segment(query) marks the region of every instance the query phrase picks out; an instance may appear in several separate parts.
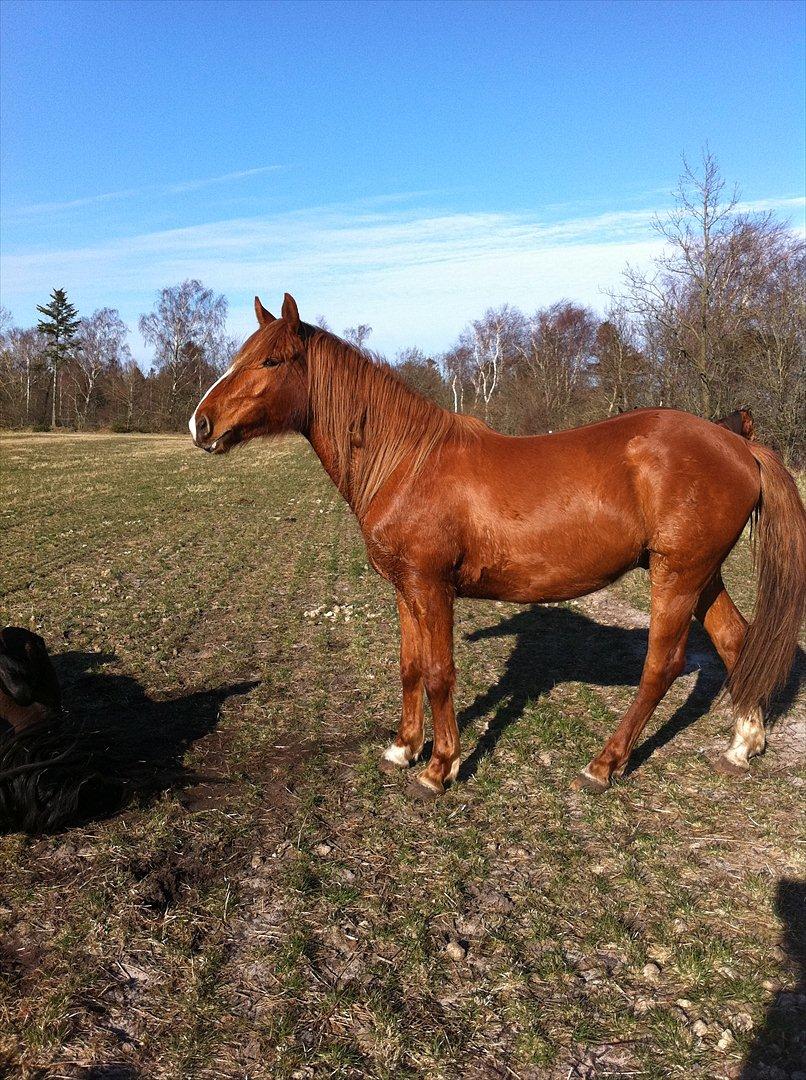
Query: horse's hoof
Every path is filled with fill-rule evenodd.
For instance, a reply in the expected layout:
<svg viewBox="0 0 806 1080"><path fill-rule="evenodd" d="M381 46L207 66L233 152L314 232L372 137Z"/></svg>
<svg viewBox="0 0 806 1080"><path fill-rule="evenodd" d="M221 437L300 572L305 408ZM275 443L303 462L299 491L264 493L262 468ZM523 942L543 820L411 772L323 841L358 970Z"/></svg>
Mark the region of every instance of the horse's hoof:
<svg viewBox="0 0 806 1080"><path fill-rule="evenodd" d="M392 762L382 756L378 761L378 770L387 775L394 775L399 773L405 767Z"/></svg>
<svg viewBox="0 0 806 1080"><path fill-rule="evenodd" d="M594 777L585 770L582 770L574 779L571 784L572 790L585 790L594 793L602 793L608 789L609 783L601 781Z"/></svg>
<svg viewBox="0 0 806 1080"><path fill-rule="evenodd" d="M731 760L724 755L721 755L714 764L715 770L722 775L731 776L746 776L749 772L749 765L740 765Z"/></svg>
<svg viewBox="0 0 806 1080"><path fill-rule="evenodd" d="M435 801L440 796L444 793L444 788L439 788L432 784L432 782L424 781L418 778L412 778L406 786L406 793L412 798L418 801L430 803Z"/></svg>
<svg viewBox="0 0 806 1080"><path fill-rule="evenodd" d="M408 752L405 747L393 743L384 751L378 763L379 770L388 775L393 775L401 771L409 768L414 759L408 759Z"/></svg>

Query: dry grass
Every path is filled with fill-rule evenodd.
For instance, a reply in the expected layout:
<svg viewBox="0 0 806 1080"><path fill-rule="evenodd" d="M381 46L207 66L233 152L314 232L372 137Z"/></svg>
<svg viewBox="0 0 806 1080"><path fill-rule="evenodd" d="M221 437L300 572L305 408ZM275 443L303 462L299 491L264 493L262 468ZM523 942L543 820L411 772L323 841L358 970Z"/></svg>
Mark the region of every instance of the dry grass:
<svg viewBox="0 0 806 1080"><path fill-rule="evenodd" d="M208 779L141 797L119 815L49 837L0 837L0 1070L24 1077L148 1078L401 1077L708 1077L749 1075L791 1076L806 999L790 993L798 977L785 931L803 875L803 764L789 696L790 722L746 780L723 779L709 763L726 739L728 718L709 710L722 676L703 637L692 637L692 666L653 719L635 771L603 798L569 791L568 782L610 731L639 674L646 620L617 590L588 601L536 610L475 602L458 606L457 649L465 758L460 782L433 808L408 802L401 780L380 775L375 762L399 711L394 603L387 587L368 570L357 527L308 450L298 442L252 447L223 459L206 459L181 438L0 436L4 492L0 584L5 620L37 628L55 653L73 712L99 702L122 726L148 722L179 747L193 730L185 764Z"/></svg>

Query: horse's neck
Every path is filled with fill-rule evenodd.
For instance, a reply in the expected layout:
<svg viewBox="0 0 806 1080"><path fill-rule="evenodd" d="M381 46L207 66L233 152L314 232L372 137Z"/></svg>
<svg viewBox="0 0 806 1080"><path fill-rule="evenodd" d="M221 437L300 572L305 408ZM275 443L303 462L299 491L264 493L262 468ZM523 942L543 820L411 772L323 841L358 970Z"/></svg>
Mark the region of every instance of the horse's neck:
<svg viewBox="0 0 806 1080"><path fill-rule="evenodd" d="M395 422L410 397L419 404L420 398L401 382L392 396L383 393L383 384L375 386L372 379L388 379L386 373L370 369L369 376L356 382L348 415L341 417L334 428L332 417L325 422L317 413L317 403L312 401L309 421L305 434L334 484L359 518L361 506L366 510L366 492L377 488L378 476L385 476L411 453L416 456L418 444L422 443L422 425L415 423L412 430ZM433 405L436 413L443 412ZM430 407L422 402L428 412Z"/></svg>
<svg viewBox="0 0 806 1080"><path fill-rule="evenodd" d="M325 431L322 426L313 419L304 433L328 475L344 499L354 510L348 490L346 490L340 474L339 457L336 441L332 434Z"/></svg>

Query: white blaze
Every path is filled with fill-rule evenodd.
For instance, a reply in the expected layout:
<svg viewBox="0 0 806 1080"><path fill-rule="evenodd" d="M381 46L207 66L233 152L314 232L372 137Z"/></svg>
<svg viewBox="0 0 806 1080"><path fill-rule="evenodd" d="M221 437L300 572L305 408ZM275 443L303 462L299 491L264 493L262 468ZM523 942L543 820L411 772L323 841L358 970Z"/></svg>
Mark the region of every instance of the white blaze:
<svg viewBox="0 0 806 1080"><path fill-rule="evenodd" d="M203 396L193 413L188 424L191 435L195 442L196 437L196 415L206 399L212 391L217 386L234 371L232 366L210 386Z"/></svg>

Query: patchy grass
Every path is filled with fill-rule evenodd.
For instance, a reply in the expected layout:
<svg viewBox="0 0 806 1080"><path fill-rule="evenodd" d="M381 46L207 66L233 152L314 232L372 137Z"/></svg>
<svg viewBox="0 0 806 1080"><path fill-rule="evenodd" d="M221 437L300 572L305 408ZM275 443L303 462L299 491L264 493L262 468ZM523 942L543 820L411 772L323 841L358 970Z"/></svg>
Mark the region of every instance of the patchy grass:
<svg viewBox="0 0 806 1080"><path fill-rule="evenodd" d="M803 870L803 765L788 729L744 781L716 776L708 761L724 743L730 720L710 709L722 677L702 635L692 637L695 661L657 712L630 776L602 798L569 791L569 780L607 736L634 690L645 643L645 622L619 586L600 600L531 610L477 602L458 605L457 660L465 761L459 783L433 807L408 802L401 779L381 775L375 761L398 717L396 609L389 588L368 570L358 529L307 448L296 441L247 448L224 459L207 459L180 437L0 436L4 491L0 584L5 620L37 628L54 652L72 712L100 705L123 726L147 722L184 757L188 782L140 798L119 815L46 837L0 837L0 1069L24 1077L410 1077L737 1076L743 1059L784 1076L799 1052L797 972L791 959ZM749 581L742 548L737 580Z"/></svg>

